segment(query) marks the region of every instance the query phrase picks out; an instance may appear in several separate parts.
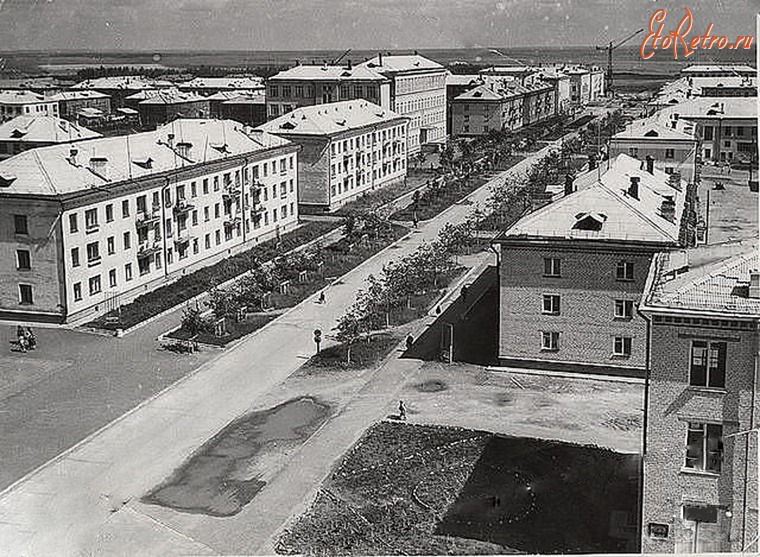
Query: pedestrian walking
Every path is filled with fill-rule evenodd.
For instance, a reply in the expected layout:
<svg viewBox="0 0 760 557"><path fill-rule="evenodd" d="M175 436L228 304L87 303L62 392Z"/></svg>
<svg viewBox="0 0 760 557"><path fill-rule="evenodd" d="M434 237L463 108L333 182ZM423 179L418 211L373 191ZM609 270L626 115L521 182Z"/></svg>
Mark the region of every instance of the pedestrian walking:
<svg viewBox="0 0 760 557"><path fill-rule="evenodd" d="M37 344L36 337L30 327L26 327L25 334L25 338L28 349L34 350Z"/></svg>
<svg viewBox="0 0 760 557"><path fill-rule="evenodd" d="M17 328L17 339L20 352L27 352L27 341L24 327L19 325Z"/></svg>
<svg viewBox="0 0 760 557"><path fill-rule="evenodd" d="M410 334L409 334L406 339L406 350L409 351L412 347L414 340L412 335Z"/></svg>
<svg viewBox="0 0 760 557"><path fill-rule="evenodd" d="M319 298L319 302L320 304L324 304L325 302L325 294L323 290L320 294Z"/></svg>
<svg viewBox="0 0 760 557"><path fill-rule="evenodd" d="M403 421L407 420L406 419L406 409L403 400L399 400L399 419Z"/></svg>

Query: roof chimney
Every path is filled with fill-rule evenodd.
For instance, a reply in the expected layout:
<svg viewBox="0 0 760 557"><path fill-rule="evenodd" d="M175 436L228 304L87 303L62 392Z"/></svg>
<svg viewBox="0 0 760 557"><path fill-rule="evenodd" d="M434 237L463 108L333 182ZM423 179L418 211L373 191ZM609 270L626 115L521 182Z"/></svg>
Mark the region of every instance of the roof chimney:
<svg viewBox="0 0 760 557"><path fill-rule="evenodd" d="M74 148L71 148L69 154L69 159L70 164L75 165L77 164L77 161L78 149Z"/></svg>
<svg viewBox="0 0 760 557"><path fill-rule="evenodd" d="M752 270L750 273L749 298L753 298L756 299L760 298L760 272L757 270Z"/></svg>
<svg viewBox="0 0 760 557"><path fill-rule="evenodd" d="M378 65L381 66L383 65L383 56L382 52L379 52L378 57L378 61L379 59Z"/></svg>
<svg viewBox="0 0 760 557"><path fill-rule="evenodd" d="M669 186L676 190L681 191L681 179L682 177L680 172L674 172L668 176Z"/></svg>
<svg viewBox="0 0 760 557"><path fill-rule="evenodd" d="M107 159L104 157L92 157L89 162L91 171L106 180L108 180L107 171Z"/></svg>
<svg viewBox="0 0 760 557"><path fill-rule="evenodd" d="M572 175L570 174L566 174L565 177L564 194L565 196L569 195L574 192L574 179Z"/></svg>
<svg viewBox="0 0 760 557"><path fill-rule="evenodd" d="M646 169L649 174L653 175L654 173L654 159L652 156L648 155L646 157Z"/></svg>
<svg viewBox="0 0 760 557"><path fill-rule="evenodd" d="M167 142L170 148L171 147L173 146L173 141L175 136L173 133L169 133L167 137Z"/></svg>
<svg viewBox="0 0 760 557"><path fill-rule="evenodd" d="M675 222L675 213L676 207L675 202L672 196L666 196L662 202L660 210L661 214L664 218L670 222Z"/></svg>
<svg viewBox="0 0 760 557"><path fill-rule="evenodd" d="M640 177L636 176L631 176L628 191L629 196L635 199L639 200L639 187Z"/></svg>

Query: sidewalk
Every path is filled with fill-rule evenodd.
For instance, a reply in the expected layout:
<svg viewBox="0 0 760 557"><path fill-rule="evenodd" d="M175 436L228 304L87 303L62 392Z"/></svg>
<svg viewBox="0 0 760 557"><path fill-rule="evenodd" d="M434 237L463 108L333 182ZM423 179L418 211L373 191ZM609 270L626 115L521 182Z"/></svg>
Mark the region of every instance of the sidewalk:
<svg viewBox="0 0 760 557"><path fill-rule="evenodd" d="M318 449L293 461L243 512L229 519L175 513L166 517L136 501L166 477L208 439L234 419L250 410L253 402L292 374L313 350L312 332L316 327L328 332L351 304L369 274L378 274L385 264L413 252L421 243L434 239L445 223L460 222L488 198L488 183L470 196L471 203L454 205L388 249L384 250L345 276L342 282L328 289L326 304L314 304L312 297L234 347L210 361L156 397L149 399L0 494L0 538L5 552L16 555L67 555L97 553L136 555L209 554L216 551L249 553L267 548L262 545L323 478L332 463L370 423L382 415L388 399L376 398L373 384L385 390L418 363L411 360L394 367L395 378L376 373L363 391L300 450L314 445ZM532 161L528 158L499 176L522 172Z"/></svg>

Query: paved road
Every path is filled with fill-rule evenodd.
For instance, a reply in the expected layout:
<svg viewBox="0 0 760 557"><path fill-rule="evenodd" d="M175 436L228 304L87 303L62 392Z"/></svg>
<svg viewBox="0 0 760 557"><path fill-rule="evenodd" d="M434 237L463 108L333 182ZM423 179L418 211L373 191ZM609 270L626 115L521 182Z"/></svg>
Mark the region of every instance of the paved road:
<svg viewBox="0 0 760 557"><path fill-rule="evenodd" d="M377 402L349 421L333 420L326 429L337 427L334 445L327 444L307 463L311 474L302 482L298 472L288 481L299 487L286 497L268 492L280 512L267 515L264 495L250 507L262 512L255 536L245 534L252 529L251 523L240 523L234 528L219 528L224 519L199 517L203 532L226 532L205 540L205 536L194 536L182 525L189 515L182 515L176 528L164 517L148 515L135 500L166 477L202 444L232 420L250 410L252 402L293 373L313 350L312 333L315 326L327 331L353 302L357 290L363 286L366 275L379 273L385 264L414 251L421 243L435 238L444 224L461 221L488 197L488 184L470 196L472 203L455 205L389 249L383 251L344 277L343 281L329 289L326 304L318 305L311 298L236 346L201 365L199 369L158 396L143 403L81 443L0 494L0 544L8 554L39 555L97 553L152 554L157 555L255 551L280 525L282 516L286 516L307 489L312 489L325 472L324 466L342 453L341 449L377 417ZM522 173L533 160L527 158L507 173ZM123 357L144 357L137 342Z"/></svg>

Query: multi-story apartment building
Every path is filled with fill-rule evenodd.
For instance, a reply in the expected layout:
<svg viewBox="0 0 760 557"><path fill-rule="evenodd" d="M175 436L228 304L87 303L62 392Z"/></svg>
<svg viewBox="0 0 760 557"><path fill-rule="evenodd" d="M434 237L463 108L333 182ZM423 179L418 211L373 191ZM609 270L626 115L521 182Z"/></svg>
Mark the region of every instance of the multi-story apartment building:
<svg viewBox="0 0 760 557"><path fill-rule="evenodd" d="M758 395L758 366L760 319L760 259L756 248L737 244L746 253L731 256L732 246L705 246L686 252L661 253L653 259L639 311L647 321L649 344L649 362L646 385L645 441L643 459L642 552L659 554L728 552L760 554L758 522L758 439L760 424L760 399Z"/></svg>
<svg viewBox="0 0 760 557"><path fill-rule="evenodd" d="M59 113L59 103L51 97L29 91L17 90L10 91L0 91L0 122L10 120L18 116L47 116L58 117Z"/></svg>
<svg viewBox="0 0 760 557"><path fill-rule="evenodd" d="M4 159L33 148L66 143L70 143L100 137L101 134L59 118L43 116L19 116L0 125L0 160Z"/></svg>
<svg viewBox="0 0 760 557"><path fill-rule="evenodd" d="M266 102L269 119L273 119L290 112L296 108L343 101L363 99L387 109L391 109L391 80L377 72L362 66L349 65L299 65L279 73L267 80Z"/></svg>
<svg viewBox="0 0 760 557"><path fill-rule="evenodd" d="M315 213L332 211L369 191L403 180L407 173L406 154L408 118L363 100L354 100L315 106L299 108L262 126L265 131L286 138L302 147L299 157L299 181L298 200L301 212Z"/></svg>
<svg viewBox="0 0 760 557"><path fill-rule="evenodd" d="M265 123L267 119L265 94L263 90L248 92L224 91L207 96L210 106L211 118L231 119L255 127Z"/></svg>
<svg viewBox="0 0 760 557"><path fill-rule="evenodd" d="M624 153L643 161L650 157L654 160L655 167L669 174L677 172L688 182L697 182L697 155L699 151L699 141L696 124L687 120L655 116L635 121L628 125L625 130L614 135L610 140L609 151L610 157L615 157L619 154Z"/></svg>
<svg viewBox="0 0 760 557"><path fill-rule="evenodd" d="M199 77L177 84L180 90L204 96L210 96L220 92L225 92L246 93L256 91L264 91L265 87L263 78L257 76L247 75L242 75L238 76L216 77Z"/></svg>
<svg viewBox="0 0 760 557"><path fill-rule="evenodd" d="M698 124L697 130L701 141L701 157L703 161L713 161L730 162L736 159L749 160L757 155L757 122L758 114L756 97L704 97L685 101L661 110L661 117L672 119L685 119Z"/></svg>
<svg viewBox="0 0 760 557"><path fill-rule="evenodd" d="M642 293L651 259L659 251L693 244L695 233L690 229L694 208L694 186L686 186L676 174L668 175L650 165L642 169L641 161L620 154L605 171L593 169L567 184L564 197L524 217L494 241L500 246L499 282L500 296L499 359L506 365L643 375L646 364L646 324L635 310Z"/></svg>
<svg viewBox="0 0 760 557"><path fill-rule="evenodd" d="M667 83L661 87L656 96L649 102L650 106L662 108L698 97L757 97L757 79L753 77L740 76L722 77L683 77L677 80Z"/></svg>
<svg viewBox="0 0 760 557"><path fill-rule="evenodd" d="M556 100L557 96L554 85L543 81L535 80L524 85L523 120L523 125L527 126L542 122L556 116L557 112L557 107Z"/></svg>
<svg viewBox="0 0 760 557"><path fill-rule="evenodd" d="M183 92L173 88L139 93L126 99L126 103L135 102L139 116L139 121L144 128L152 129L159 125L172 121L178 118L210 118L210 99L193 93Z"/></svg>
<svg viewBox="0 0 760 557"><path fill-rule="evenodd" d="M516 81L491 79L487 84L477 86L453 99L451 106L452 115L451 128L452 137L486 135L491 131L513 131L523 127L526 111L525 106L527 89L519 85Z"/></svg>
<svg viewBox="0 0 760 557"><path fill-rule="evenodd" d="M0 162L0 317L17 320L67 322L91 317L110 310L193 269L206 265L297 226L297 146L276 136L227 120L179 120L156 131L35 149Z"/></svg>
<svg viewBox="0 0 760 557"><path fill-rule="evenodd" d="M407 151L410 156L418 152L424 144L443 144L446 140L446 71L443 66L419 55L381 55L363 63L360 67L365 67L383 75L391 80L391 109L398 114L410 118Z"/></svg>
<svg viewBox="0 0 760 557"><path fill-rule="evenodd" d="M112 108L120 108L125 106L124 99L141 91L154 90L173 87L172 82L152 79L141 76L111 76L82 81L73 86L71 90L94 90L108 95L111 99Z"/></svg>
<svg viewBox="0 0 760 557"><path fill-rule="evenodd" d="M111 100L109 96L98 91L90 90L73 90L61 92L51 97L51 98L59 103L59 113L61 118L65 118L72 121L77 121L82 109L94 109L107 116L111 111ZM85 114L94 114L90 110Z"/></svg>
<svg viewBox="0 0 760 557"><path fill-rule="evenodd" d="M483 76L489 76L514 80L521 85L525 85L523 84L538 72L537 68L529 66L491 66L491 67L480 70L479 74Z"/></svg>

